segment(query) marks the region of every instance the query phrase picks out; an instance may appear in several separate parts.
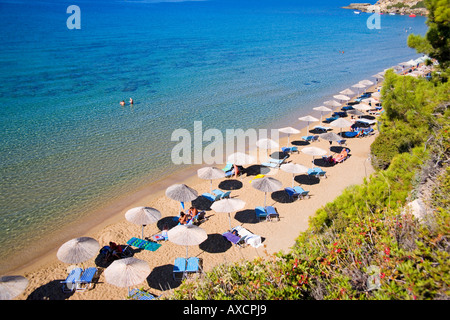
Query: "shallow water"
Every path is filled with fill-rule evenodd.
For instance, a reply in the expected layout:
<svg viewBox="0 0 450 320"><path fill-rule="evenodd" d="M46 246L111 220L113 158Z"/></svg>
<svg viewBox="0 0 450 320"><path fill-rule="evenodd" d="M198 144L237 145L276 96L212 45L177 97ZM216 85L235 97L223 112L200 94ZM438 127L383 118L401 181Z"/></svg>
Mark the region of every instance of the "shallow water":
<svg viewBox="0 0 450 320"><path fill-rule="evenodd" d="M0 128L1 140L0 225L1 261L28 244L33 234L37 238L63 226L77 217L88 215L97 205L110 202L122 195L157 180L176 169L169 156L176 142L171 141L171 134L177 127L193 131L194 121L202 121L203 129L270 128L283 122L298 127L303 123L293 121L290 115L306 114L336 93L386 68L419 56L405 45L409 32L425 34L425 18L420 17L413 19L406 16L381 16L381 30L369 30L366 25L368 14L354 15L353 11L340 9L346 2L326 0L314 5L291 1L216 1L169 3L97 2L93 4L79 0L82 18L80 30L68 30L66 24L68 2L45 1L0 1ZM119 106L119 101L131 98L135 101L134 105Z"/></svg>

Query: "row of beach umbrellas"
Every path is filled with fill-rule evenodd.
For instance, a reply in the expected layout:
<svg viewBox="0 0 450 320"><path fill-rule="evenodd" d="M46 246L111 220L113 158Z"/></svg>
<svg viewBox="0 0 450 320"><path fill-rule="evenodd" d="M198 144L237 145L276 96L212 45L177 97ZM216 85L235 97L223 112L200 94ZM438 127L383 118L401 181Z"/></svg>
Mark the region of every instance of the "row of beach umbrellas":
<svg viewBox="0 0 450 320"><path fill-rule="evenodd" d="M133 257L129 257L115 261L105 269L105 281L119 287L130 287L142 283L150 273L150 268L147 262ZM66 242L57 250L57 256L60 261L70 264L82 263L92 258L98 253L100 246L97 240L89 237L79 237ZM196 225L179 225L168 231L168 240L179 245L186 246L186 258L188 258L188 246L198 245L207 239L206 231ZM144 226L157 222L162 217L161 212L154 208L142 206L130 209L125 214L126 220L142 227L141 235L144 239ZM24 276L2 276L0 280L0 300L12 299L25 290L29 282ZM181 203L190 202L198 197L197 191L184 184L174 184L166 189L166 196ZM226 198L214 202L211 206L212 210L223 213L228 213L230 228L231 230L231 212L239 211L245 207L245 201L235 198ZM274 192L282 188L282 182L272 177L264 177L252 181L252 187L264 193L264 206L266 206L267 192ZM225 178L224 171L215 167L206 167L198 170L198 178L210 180L212 189L212 180ZM237 152L228 157L227 161L239 165L247 165L254 162L254 158L247 154ZM293 174L293 186L295 174L307 173L308 167L294 163L287 163L280 166L281 170ZM363 112L372 108L366 103L379 101L369 98L353 106L355 110L348 111L352 114L362 116ZM324 106L315 107L314 110L321 112L321 123L323 113L332 111L329 107L337 107L342 104L334 100L324 101ZM325 155L328 151L312 146L301 149L303 153L316 157ZM278 143L270 139L262 139L257 142L257 147L268 150L278 148ZM355 92L349 88L332 97L341 101L348 101ZM342 128L352 126L350 121L340 118L330 123L331 126ZM321 138L330 141L338 141L342 138L331 131L320 135ZM290 135L301 133L298 129L290 127L279 128L279 131L288 134L288 145ZM353 88L362 89L374 83L368 80L364 80L352 86ZM307 122L308 133L310 123L320 120L309 115L298 119ZM377 79L382 78L381 74L374 75Z"/></svg>

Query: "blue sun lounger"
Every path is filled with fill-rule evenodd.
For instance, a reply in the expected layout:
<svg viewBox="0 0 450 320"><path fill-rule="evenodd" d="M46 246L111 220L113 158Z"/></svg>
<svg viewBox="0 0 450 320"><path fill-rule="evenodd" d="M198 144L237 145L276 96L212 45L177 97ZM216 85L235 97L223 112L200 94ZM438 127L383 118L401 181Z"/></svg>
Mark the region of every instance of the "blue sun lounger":
<svg viewBox="0 0 450 320"><path fill-rule="evenodd" d="M299 198L299 193L294 190L294 189L290 187L288 187L284 188L284 189L288 195L290 199L295 199L295 197Z"/></svg>
<svg viewBox="0 0 450 320"><path fill-rule="evenodd" d="M175 259L173 272L173 276L175 280L185 279L189 275L187 274L199 273L201 272L200 259L196 257L191 257L186 260L186 258L182 258L180 257Z"/></svg>
<svg viewBox="0 0 450 320"><path fill-rule="evenodd" d="M302 199L307 196L309 198L310 198L309 191L304 190L303 188L299 186L295 186L294 189L294 190L298 195L298 196L302 198Z"/></svg>
<svg viewBox="0 0 450 320"><path fill-rule="evenodd" d="M215 196L210 194L211 193L203 193L202 196L203 197L211 201L212 202L216 202L214 201L220 200L221 196L220 194Z"/></svg>
<svg viewBox="0 0 450 320"><path fill-rule="evenodd" d="M231 192L232 191L223 192L222 190L218 189L214 189L212 192L215 194L213 195L220 196L220 199L227 198L230 196Z"/></svg>
<svg viewBox="0 0 450 320"><path fill-rule="evenodd" d="M77 282L77 285L76 290L80 291L92 288L93 284L93 279L96 274L98 270L96 267L91 267L84 270L80 278Z"/></svg>
<svg viewBox="0 0 450 320"><path fill-rule="evenodd" d="M78 283L81 277L82 273L82 268L77 267L72 270L69 274L65 280L60 282L61 283L63 284L62 288L63 292L71 292L75 291L77 287L77 283Z"/></svg>
<svg viewBox="0 0 450 320"><path fill-rule="evenodd" d="M255 212L256 216L258 219L265 218L267 217L267 213L264 208L265 207L259 206L255 208Z"/></svg>

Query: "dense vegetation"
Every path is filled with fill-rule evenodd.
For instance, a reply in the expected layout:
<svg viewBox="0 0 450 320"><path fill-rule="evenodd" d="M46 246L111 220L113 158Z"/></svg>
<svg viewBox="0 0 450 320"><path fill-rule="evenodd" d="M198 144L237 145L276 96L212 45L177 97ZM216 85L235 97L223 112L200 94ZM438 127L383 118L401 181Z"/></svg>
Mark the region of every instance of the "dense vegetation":
<svg viewBox="0 0 450 320"><path fill-rule="evenodd" d="M298 237L294 248L287 254L280 253L245 263L222 265L205 274L202 279L184 282L168 299L312 299L390 299L395 300L422 299L450 299L450 293L450 171L450 84L441 76L434 76L432 81L397 75L388 70L382 89L383 106L385 110L380 119L380 132L371 148L372 162L377 171L361 185L347 188L341 196L317 211L310 221L310 228ZM422 200L426 207L426 214L421 216L414 214L406 204L416 199ZM447 3L447 0L426 0L428 4ZM441 72L449 72L441 63Z"/></svg>
<svg viewBox="0 0 450 320"><path fill-rule="evenodd" d="M377 144L381 141L389 152L387 169L380 169L361 185L350 187L333 202L320 209L310 221L310 228L299 236L294 247L289 254L278 254L246 263L223 265L206 274L202 280L185 282L176 290L171 298L178 299L448 299L450 295L449 253L450 249L449 229L450 225L450 111L448 107L449 85L445 83L437 86L431 85L424 79L416 79L388 73L383 88L383 98L387 99L386 111L382 118L383 128L376 140ZM427 203L428 214L420 220L405 208L405 203L420 197ZM404 82L409 86L414 86L414 92L406 98L398 85ZM383 148L377 146L373 151L373 157L385 157Z"/></svg>

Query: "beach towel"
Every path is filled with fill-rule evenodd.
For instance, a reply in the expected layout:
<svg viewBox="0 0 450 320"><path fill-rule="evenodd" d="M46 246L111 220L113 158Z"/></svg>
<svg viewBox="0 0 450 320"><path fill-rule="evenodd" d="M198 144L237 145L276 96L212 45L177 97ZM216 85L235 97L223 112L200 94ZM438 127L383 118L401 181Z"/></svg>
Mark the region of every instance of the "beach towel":
<svg viewBox="0 0 450 320"><path fill-rule="evenodd" d="M129 240L127 242L128 245L142 249L152 251L156 251L161 245L161 244L154 242L148 241L133 237Z"/></svg>

